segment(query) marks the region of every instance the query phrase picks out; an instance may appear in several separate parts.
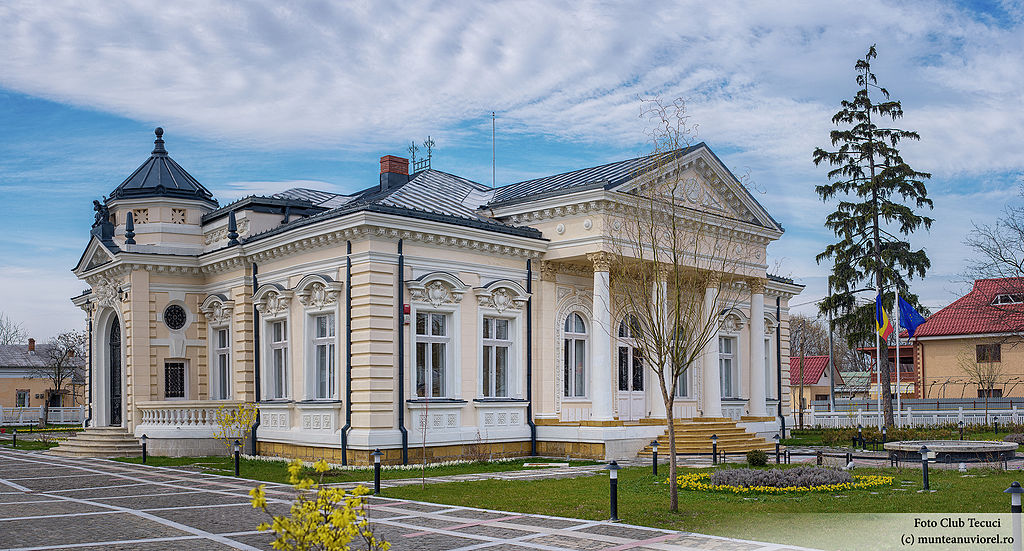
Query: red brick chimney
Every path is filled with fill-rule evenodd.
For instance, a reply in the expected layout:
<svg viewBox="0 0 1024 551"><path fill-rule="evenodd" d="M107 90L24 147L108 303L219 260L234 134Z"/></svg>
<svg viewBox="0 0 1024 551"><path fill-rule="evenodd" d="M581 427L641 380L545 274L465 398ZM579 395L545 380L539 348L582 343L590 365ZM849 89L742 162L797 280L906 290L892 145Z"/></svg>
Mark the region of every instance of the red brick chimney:
<svg viewBox="0 0 1024 551"><path fill-rule="evenodd" d="M408 159L390 155L387 155L380 158L380 190L384 191L408 182L409 176L409 163Z"/></svg>
<svg viewBox="0 0 1024 551"><path fill-rule="evenodd" d="M33 338L29 338L28 341L28 352L30 353L34 353L35 351L35 339Z"/></svg>
<svg viewBox="0 0 1024 551"><path fill-rule="evenodd" d="M75 350L73 349L69 349L68 352L68 357L74 357L75 355Z"/></svg>

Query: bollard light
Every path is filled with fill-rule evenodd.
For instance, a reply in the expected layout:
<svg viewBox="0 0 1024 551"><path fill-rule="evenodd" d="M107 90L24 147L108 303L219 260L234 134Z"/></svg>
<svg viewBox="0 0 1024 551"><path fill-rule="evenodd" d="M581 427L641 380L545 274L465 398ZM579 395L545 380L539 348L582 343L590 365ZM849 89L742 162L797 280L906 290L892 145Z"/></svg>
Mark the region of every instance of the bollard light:
<svg viewBox="0 0 1024 551"><path fill-rule="evenodd" d="M234 473L235 477L240 477L240 455L241 445L240 441L236 439L233 443L234 467Z"/></svg>
<svg viewBox="0 0 1024 551"><path fill-rule="evenodd" d="M962 420L958 422L959 430L959 439L962 440L964 439L964 428L965 424L963 420Z"/></svg>
<svg viewBox="0 0 1024 551"><path fill-rule="evenodd" d="M775 442L775 454L776 464L780 464L780 442L781 438L779 433L775 433L777 434L772 437Z"/></svg>
<svg viewBox="0 0 1024 551"><path fill-rule="evenodd" d="M1008 489L1003 492L1011 494L1011 506L1013 539L1013 547L1014 551L1021 551L1021 543L1022 539L1021 526L1022 499L1021 495L1024 491L1019 482L1014 481Z"/></svg>
<svg viewBox="0 0 1024 551"><path fill-rule="evenodd" d="M654 476L658 476L658 446L659 444L657 440L653 440L651 443L652 449L652 472Z"/></svg>
<svg viewBox="0 0 1024 551"><path fill-rule="evenodd" d="M383 454L379 448L371 453L374 463L374 495L380 495L380 482L381 460Z"/></svg>
<svg viewBox="0 0 1024 551"><path fill-rule="evenodd" d="M930 490L929 480L928 465L928 455L930 451L926 445L922 445L920 450L922 463L923 479L923 489L927 491Z"/></svg>
<svg viewBox="0 0 1024 551"><path fill-rule="evenodd" d="M16 449L17 447L17 429L15 428L16 429L12 429L12 441L13 439L12 447Z"/></svg>
<svg viewBox="0 0 1024 551"><path fill-rule="evenodd" d="M858 424L858 439L861 449L864 449L864 441L863 432L862 434L863 429L862 425Z"/></svg>
<svg viewBox="0 0 1024 551"><path fill-rule="evenodd" d="M718 438L716 434L711 435L712 447L712 455L713 465L717 465L718 461L717 448L717 442Z"/></svg>
<svg viewBox="0 0 1024 551"><path fill-rule="evenodd" d="M142 463L145 464L147 463L148 453L147 445L148 437L145 433L140 438L142 449Z"/></svg>
<svg viewBox="0 0 1024 551"><path fill-rule="evenodd" d="M999 424L998 420L995 420L994 422L994 426L995 434L998 435L999 433Z"/></svg>
<svg viewBox="0 0 1024 551"><path fill-rule="evenodd" d="M882 441L883 447L887 440L887 427L883 425L882 430Z"/></svg>
<svg viewBox="0 0 1024 551"><path fill-rule="evenodd" d="M619 522L617 507L617 481L618 475L617 471L621 468L614 459L608 465L610 485L610 505L611 521L615 522Z"/></svg>

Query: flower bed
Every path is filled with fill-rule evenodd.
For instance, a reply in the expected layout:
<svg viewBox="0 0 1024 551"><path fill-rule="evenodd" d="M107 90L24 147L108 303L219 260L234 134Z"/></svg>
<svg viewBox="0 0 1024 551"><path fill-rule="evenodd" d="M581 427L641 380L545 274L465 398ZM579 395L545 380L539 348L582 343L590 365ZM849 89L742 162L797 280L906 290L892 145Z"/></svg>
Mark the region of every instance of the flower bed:
<svg viewBox="0 0 1024 551"><path fill-rule="evenodd" d="M684 474L677 477L680 489L710 492L729 492L737 494L756 493L778 494L783 493L822 491L842 491L891 485L895 477L878 475L850 475L846 472L806 467L793 469L774 469L766 470L732 469L715 473L703 472Z"/></svg>

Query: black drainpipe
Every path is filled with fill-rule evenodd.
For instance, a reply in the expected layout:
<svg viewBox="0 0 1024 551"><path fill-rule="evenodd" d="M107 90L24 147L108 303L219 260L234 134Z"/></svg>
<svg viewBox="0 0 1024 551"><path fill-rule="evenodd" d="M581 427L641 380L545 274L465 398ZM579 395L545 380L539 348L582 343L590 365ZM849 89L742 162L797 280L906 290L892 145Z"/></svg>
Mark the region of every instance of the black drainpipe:
<svg viewBox="0 0 1024 551"><path fill-rule="evenodd" d="M396 294L398 301L397 307L398 329L398 393L399 397L398 420L398 427L401 433L402 445L402 461L404 465L408 465L408 433L404 424L406 403L404 381L404 364L405 360L404 339L404 266L403 239L398 240L398 273L397 284L398 288Z"/></svg>
<svg viewBox="0 0 1024 551"><path fill-rule="evenodd" d="M537 433L536 426L533 420L532 393L532 264L531 259L527 259L526 270L526 290L529 295L526 307L526 369L527 401L527 422L530 428L530 456L537 456Z"/></svg>
<svg viewBox="0 0 1024 551"><path fill-rule="evenodd" d="M776 337L777 359L777 395L779 401L777 407L777 414L780 419L781 425L781 436L784 438L786 434L786 422L783 413L782 386L782 366L781 343L781 297L776 297Z"/></svg>
<svg viewBox="0 0 1024 551"><path fill-rule="evenodd" d="M88 394L87 403L88 415L83 424L87 428L92 418L92 394L93 382L92 378L93 370L93 329L92 312L90 311L87 324L89 361L88 366L88 377L87 381L88 385Z"/></svg>
<svg viewBox="0 0 1024 551"><path fill-rule="evenodd" d="M260 329L259 314L253 302L253 328L254 350L254 401L257 405L260 401L261 385L260 362L261 353L260 342ZM258 414L251 430L251 453L253 456L257 455L257 429L260 425L260 418ZM253 297L258 289L258 281L257 276L258 270L256 262L252 263L252 277Z"/></svg>
<svg viewBox="0 0 1024 551"><path fill-rule="evenodd" d="M351 426L351 418L352 410L351 406L352 362L352 333L351 326L352 322L351 307L351 260L350 256L352 251L351 241L347 241L345 290L346 328L346 381L345 414L346 423L341 430L342 465L347 465L347 433Z"/></svg>

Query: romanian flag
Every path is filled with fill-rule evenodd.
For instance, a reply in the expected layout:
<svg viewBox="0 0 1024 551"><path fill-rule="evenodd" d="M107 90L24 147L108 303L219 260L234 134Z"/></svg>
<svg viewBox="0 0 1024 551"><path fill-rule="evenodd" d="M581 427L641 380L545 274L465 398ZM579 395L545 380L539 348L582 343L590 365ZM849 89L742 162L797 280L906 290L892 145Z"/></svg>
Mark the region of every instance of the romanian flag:
<svg viewBox="0 0 1024 551"><path fill-rule="evenodd" d="M883 340L887 340L893 331L893 327L882 305L881 296L880 294L876 296L876 330Z"/></svg>

